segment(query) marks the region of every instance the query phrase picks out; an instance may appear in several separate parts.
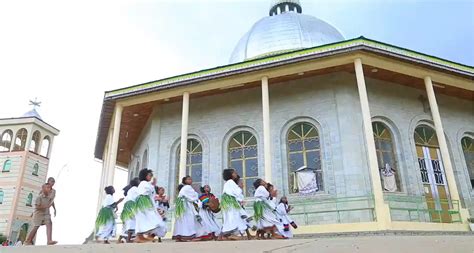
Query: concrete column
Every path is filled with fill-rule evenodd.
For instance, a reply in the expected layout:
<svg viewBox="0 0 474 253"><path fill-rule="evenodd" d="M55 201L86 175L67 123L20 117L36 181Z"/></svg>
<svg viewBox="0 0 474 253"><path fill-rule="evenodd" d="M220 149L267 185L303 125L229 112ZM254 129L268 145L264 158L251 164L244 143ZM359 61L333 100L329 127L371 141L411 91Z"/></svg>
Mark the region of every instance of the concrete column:
<svg viewBox="0 0 474 253"><path fill-rule="evenodd" d="M48 148L47 157L50 158L51 156L53 144L54 138L53 136L50 136L49 140L49 144Z"/></svg>
<svg viewBox="0 0 474 253"><path fill-rule="evenodd" d="M107 169L107 180L105 181L105 185L113 185L116 164L118 149L118 145L120 133L120 129L123 109L124 108L120 105L116 105L115 109L113 125L112 136L111 141L109 145L110 150L109 153Z"/></svg>
<svg viewBox="0 0 474 253"><path fill-rule="evenodd" d="M435 94L431 78L430 76L426 76L424 79L425 86L433 120L437 137L438 139L441 155L442 161L443 163L450 196L452 200L460 201L460 198L455 179L454 172L445 136L443 127ZM461 210L461 214L463 223L467 223L466 219L469 215L467 210Z"/></svg>
<svg viewBox="0 0 474 253"><path fill-rule="evenodd" d="M105 183L107 179L108 173L108 158L110 155L110 148L109 148L112 132L110 128L108 132L108 137L105 146L103 156L103 161L101 171L101 175L98 194L97 213L100 211L103 198L104 198L104 193Z"/></svg>
<svg viewBox="0 0 474 253"><path fill-rule="evenodd" d="M186 176L186 168L187 146L188 129L189 107L189 92L185 92L183 93L182 114L181 136L180 150L179 169L178 179L179 178L180 179L185 176Z"/></svg>
<svg viewBox="0 0 474 253"><path fill-rule="evenodd" d="M262 77L261 83L262 89L262 101L263 123L263 130L264 154L264 173L265 181L270 182L272 181L272 172L271 153L272 155L271 149L271 145L270 120L269 95L268 77L264 76L266 77Z"/></svg>
<svg viewBox="0 0 474 253"><path fill-rule="evenodd" d="M391 220L389 207L385 203L382 189L380 181L380 172L378 166L375 144L373 133L371 117L367 92L363 70L362 62L360 58L356 58L354 62L359 96L363 121L364 134L367 151L372 186L374 198L375 212L379 229L384 230L389 229Z"/></svg>

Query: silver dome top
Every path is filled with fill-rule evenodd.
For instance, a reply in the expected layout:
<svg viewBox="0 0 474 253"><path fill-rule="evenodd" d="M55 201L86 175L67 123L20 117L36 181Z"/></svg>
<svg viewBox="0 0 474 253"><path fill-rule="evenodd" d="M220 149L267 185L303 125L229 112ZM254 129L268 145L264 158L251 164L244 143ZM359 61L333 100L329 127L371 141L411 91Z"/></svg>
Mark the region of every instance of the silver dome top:
<svg viewBox="0 0 474 253"><path fill-rule="evenodd" d="M234 49L230 59L230 63L242 62L249 59L261 57L284 52L307 48L318 46L344 40L344 38L338 30L329 24L315 17L307 15L301 14L302 10L298 0L275 0L270 7L269 16L263 18L254 24L250 30L242 37Z"/></svg>

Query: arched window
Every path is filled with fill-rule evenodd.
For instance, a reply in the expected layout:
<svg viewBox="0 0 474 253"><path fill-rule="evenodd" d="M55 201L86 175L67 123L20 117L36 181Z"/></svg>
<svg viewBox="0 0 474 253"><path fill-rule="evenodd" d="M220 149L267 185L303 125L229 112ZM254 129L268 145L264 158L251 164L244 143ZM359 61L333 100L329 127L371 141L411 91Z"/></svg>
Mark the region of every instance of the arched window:
<svg viewBox="0 0 474 253"><path fill-rule="evenodd" d="M36 153L38 153L40 137L40 133L39 131L35 131L33 134L30 144L29 151Z"/></svg>
<svg viewBox="0 0 474 253"><path fill-rule="evenodd" d="M147 148L144 152L142 160L142 165L143 167L141 168L148 168L148 152Z"/></svg>
<svg viewBox="0 0 474 253"><path fill-rule="evenodd" d="M466 136L467 137L462 138L461 142L466 164L470 178L471 185L474 189L474 139Z"/></svg>
<svg viewBox="0 0 474 253"><path fill-rule="evenodd" d="M255 190L253 186L253 182L258 178L258 155L257 140L253 134L247 131L241 131L234 134L231 138L228 147L228 161L229 167L234 168L241 177L243 183L245 196L253 196Z"/></svg>
<svg viewBox="0 0 474 253"><path fill-rule="evenodd" d="M49 150L50 142L50 138L51 137L47 136L43 139L42 143L40 153L41 156L45 157L49 157Z"/></svg>
<svg viewBox="0 0 474 253"><path fill-rule="evenodd" d="M35 163L33 167L33 170L32 175L38 176L39 171L39 167L38 163Z"/></svg>
<svg viewBox="0 0 474 253"><path fill-rule="evenodd" d="M31 208L33 199L33 194L31 193L29 193L27 197L26 206L30 206Z"/></svg>
<svg viewBox="0 0 474 253"><path fill-rule="evenodd" d="M3 165L2 172L9 172L11 168L12 164L12 161L10 160L6 160Z"/></svg>
<svg viewBox="0 0 474 253"><path fill-rule="evenodd" d="M134 173L133 174L133 178L136 177L138 177L140 170L140 161L137 161L137 162Z"/></svg>
<svg viewBox="0 0 474 253"><path fill-rule="evenodd" d="M317 191L321 191L324 190L323 183L323 179L321 161L321 148L319 135L317 129L313 124L306 122L300 122L292 126L289 130L287 136L288 173L289 193L296 193L300 191L296 171L304 166L314 172L316 177Z"/></svg>
<svg viewBox="0 0 474 253"><path fill-rule="evenodd" d="M381 171L381 178L384 191L400 191L400 187L399 176L397 168L397 163L394 150L395 150L392 133L388 127L384 123L380 122L373 122L372 124L378 162L378 166ZM387 165L394 170L392 172L385 166ZM393 182L393 177L394 175L395 183L395 188Z"/></svg>
<svg viewBox="0 0 474 253"><path fill-rule="evenodd" d="M3 204L4 194L3 189L0 189L0 204Z"/></svg>
<svg viewBox="0 0 474 253"><path fill-rule="evenodd" d="M187 144L186 168L186 175L191 175L193 182L192 186L198 193L200 187L202 183L202 152L203 152L201 143L195 139L188 139ZM177 151L177 167L176 172L177 170L176 176L179 185L181 182L181 178L179 178L179 164L180 150L180 146L178 146Z"/></svg>
<svg viewBox="0 0 474 253"><path fill-rule="evenodd" d="M21 151L25 150L27 135L28 133L26 129L23 128L19 130L18 131L15 138L13 151Z"/></svg>
<svg viewBox="0 0 474 253"><path fill-rule="evenodd" d="M7 130L3 132L1 137L0 140L0 152L6 152L10 151L11 144L13 133L11 130Z"/></svg>

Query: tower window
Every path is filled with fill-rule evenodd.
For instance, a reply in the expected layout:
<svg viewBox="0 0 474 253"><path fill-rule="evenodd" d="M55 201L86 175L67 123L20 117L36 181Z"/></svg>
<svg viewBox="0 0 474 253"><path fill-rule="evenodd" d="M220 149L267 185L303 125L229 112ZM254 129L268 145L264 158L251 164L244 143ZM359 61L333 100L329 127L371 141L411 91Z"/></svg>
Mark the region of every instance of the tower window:
<svg viewBox="0 0 474 253"><path fill-rule="evenodd" d="M2 172L10 172L12 164L11 160L6 160L3 165Z"/></svg>
<svg viewBox="0 0 474 253"><path fill-rule="evenodd" d="M29 193L27 197L26 206L27 206L31 207L32 205L33 198L33 194L31 193Z"/></svg>

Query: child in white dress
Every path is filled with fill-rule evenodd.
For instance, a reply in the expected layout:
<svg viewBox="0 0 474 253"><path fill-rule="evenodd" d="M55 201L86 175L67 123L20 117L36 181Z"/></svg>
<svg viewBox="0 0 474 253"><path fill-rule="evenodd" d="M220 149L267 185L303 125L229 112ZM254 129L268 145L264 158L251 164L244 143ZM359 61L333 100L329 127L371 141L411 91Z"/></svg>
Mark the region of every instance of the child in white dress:
<svg viewBox="0 0 474 253"><path fill-rule="evenodd" d="M105 244L108 244L110 238L115 237L116 229L116 224L115 222L117 207L118 204L124 200L121 197L118 201L114 201L113 195L115 192L113 185L105 187L106 196L103 201L101 210L100 210L96 220L96 235L99 239L103 239Z"/></svg>
<svg viewBox="0 0 474 253"><path fill-rule="evenodd" d="M223 216L223 221L222 234L224 239L233 240L237 240L241 238L235 235L243 235L248 228L246 223L242 216L245 212L242 207L244 197L242 189L235 182L239 177L234 169L225 169L223 172L223 179L226 181L223 188L223 193L220 201L220 205Z"/></svg>
<svg viewBox="0 0 474 253"><path fill-rule="evenodd" d="M292 206L288 205L288 202L287 197L283 196L280 200L280 201L277 207L277 214L280 220L283 224L284 229L283 230L282 235L286 237L286 238L290 238L294 237L290 229L290 224L296 230L297 226L295 222L293 221L289 215L289 213L293 208Z"/></svg>
<svg viewBox="0 0 474 253"><path fill-rule="evenodd" d="M283 239L284 237L276 233L276 232L280 226L283 231L283 226L280 221L276 214L276 206L274 202L270 200L271 196L269 192L266 188L267 184L263 179L257 179L254 183L255 191L254 195L255 199L254 206L254 217L257 224L257 227L260 232L260 235L264 235L266 233L270 233L272 239Z"/></svg>
<svg viewBox="0 0 474 253"><path fill-rule="evenodd" d="M148 169L142 169L139 174L140 183L138 187L138 196L136 200L136 211L135 218L136 222L135 227L136 237L135 242L141 243L153 240L155 236L164 237L166 233L167 229L166 225L162 218L158 213L154 203L155 194L154 187L150 182L153 176L152 171Z"/></svg>
<svg viewBox="0 0 474 253"><path fill-rule="evenodd" d="M202 194L199 196L199 200L200 200L202 204L200 208L199 209L199 214L202 219L202 224L212 232L214 238L218 237L221 233L221 226L220 224L217 220L215 216L213 211L210 209L208 205L210 200L215 199L216 199L215 195L211 193L211 189L209 185L204 185L204 186L200 188Z"/></svg>
<svg viewBox="0 0 474 253"><path fill-rule="evenodd" d="M138 197L138 186L140 182L139 178L133 178L128 186L124 188L125 202L121 215L121 219L123 224L123 232L122 237L125 237L128 243L132 242L132 236L134 236L135 232L136 218L135 220L136 210L136 200Z"/></svg>
<svg viewBox="0 0 474 253"><path fill-rule="evenodd" d="M199 215L197 209L200 204L199 202L198 193L191 187L192 179L189 175L182 178L182 183L179 187L179 193L176 200L175 211L175 224L173 233L173 237L177 242L181 242L193 240L203 240L211 238L212 240L212 234L202 225L202 219Z"/></svg>

